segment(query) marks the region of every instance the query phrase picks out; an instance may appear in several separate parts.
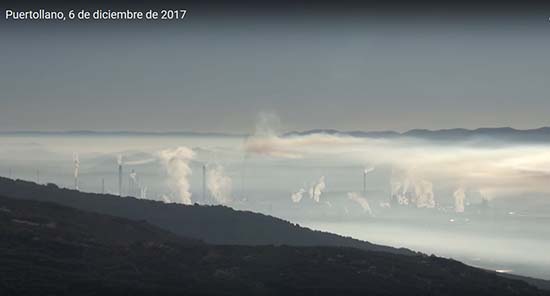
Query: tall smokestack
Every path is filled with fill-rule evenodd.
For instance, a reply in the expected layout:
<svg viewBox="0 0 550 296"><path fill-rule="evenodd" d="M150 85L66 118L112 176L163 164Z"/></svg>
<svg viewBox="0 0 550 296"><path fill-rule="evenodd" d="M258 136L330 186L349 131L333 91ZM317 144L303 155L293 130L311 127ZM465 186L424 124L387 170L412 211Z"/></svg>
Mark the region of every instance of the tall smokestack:
<svg viewBox="0 0 550 296"><path fill-rule="evenodd" d="M75 190L79 190L79 170L80 164L78 152L73 154L74 170L74 188Z"/></svg>
<svg viewBox="0 0 550 296"><path fill-rule="evenodd" d="M118 183L119 195L121 198L122 194L122 182L123 176L122 159L122 155L119 155L118 158Z"/></svg>
<svg viewBox="0 0 550 296"><path fill-rule="evenodd" d="M367 175L367 171L365 170L363 170L363 196L366 196L366 185Z"/></svg>
<svg viewBox="0 0 550 296"><path fill-rule="evenodd" d="M105 194L105 180L106 179L102 178L102 192L101 190L102 194Z"/></svg>
<svg viewBox="0 0 550 296"><path fill-rule="evenodd" d="M371 166L364 168L363 173L363 196L366 197L367 189L366 190L367 184L366 186L367 179L367 175L375 169L375 167Z"/></svg>
<svg viewBox="0 0 550 296"><path fill-rule="evenodd" d="M135 170L132 169L132 170L129 176L129 184L128 195L131 196L135 196L134 193L135 189L134 188L136 184L135 180L136 176Z"/></svg>
<svg viewBox="0 0 550 296"><path fill-rule="evenodd" d="M119 190L119 196L122 196L122 183L123 173L122 164L119 164L118 169L118 179L119 186L118 184Z"/></svg>
<svg viewBox="0 0 550 296"><path fill-rule="evenodd" d="M206 204L206 166L207 165L203 164L202 169L202 176L203 180L202 185L202 198L203 204Z"/></svg>

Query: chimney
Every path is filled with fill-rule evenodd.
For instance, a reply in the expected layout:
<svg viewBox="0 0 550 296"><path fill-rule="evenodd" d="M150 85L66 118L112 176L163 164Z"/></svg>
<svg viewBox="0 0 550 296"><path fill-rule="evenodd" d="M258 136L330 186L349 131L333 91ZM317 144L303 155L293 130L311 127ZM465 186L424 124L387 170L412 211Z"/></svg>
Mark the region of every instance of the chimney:
<svg viewBox="0 0 550 296"><path fill-rule="evenodd" d="M366 187L367 173L364 169L363 171L363 196L366 197Z"/></svg>
<svg viewBox="0 0 550 296"><path fill-rule="evenodd" d="M206 204L206 166L207 165L203 164L202 169L202 175L203 179L202 186L202 200L203 204Z"/></svg>
<svg viewBox="0 0 550 296"><path fill-rule="evenodd" d="M129 184L128 195L131 196L135 196L135 181L134 183L135 170L132 169L132 170L129 176Z"/></svg>
<svg viewBox="0 0 550 296"><path fill-rule="evenodd" d="M119 163L118 170L118 177L119 193L120 198L122 195L122 178L123 172L122 163Z"/></svg>

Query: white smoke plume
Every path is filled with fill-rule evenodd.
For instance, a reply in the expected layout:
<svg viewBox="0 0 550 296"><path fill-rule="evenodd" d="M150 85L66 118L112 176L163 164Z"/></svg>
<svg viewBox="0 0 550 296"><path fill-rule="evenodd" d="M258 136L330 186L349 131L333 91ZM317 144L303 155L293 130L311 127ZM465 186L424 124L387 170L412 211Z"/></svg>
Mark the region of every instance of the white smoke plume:
<svg viewBox="0 0 550 296"><path fill-rule="evenodd" d="M119 154L117 157L117 162L119 166L122 165L123 165L123 158L122 154Z"/></svg>
<svg viewBox="0 0 550 296"><path fill-rule="evenodd" d="M74 169L75 188L77 191L79 188L78 180L79 176L79 172L80 164L79 155L78 153L74 153L73 155Z"/></svg>
<svg viewBox="0 0 550 296"><path fill-rule="evenodd" d="M409 205L408 190L409 184L408 179L401 170L397 170L393 167L390 181L391 191L391 198L394 204L405 205Z"/></svg>
<svg viewBox="0 0 550 296"><path fill-rule="evenodd" d="M379 207L382 208L391 208L391 204L387 202L379 202Z"/></svg>
<svg viewBox="0 0 550 296"><path fill-rule="evenodd" d="M156 161L156 159L154 158L148 158L146 159L130 161L126 161L125 160L124 165L130 165L128 166L137 165L141 165L151 163ZM122 163L122 162L123 161L119 162Z"/></svg>
<svg viewBox="0 0 550 296"><path fill-rule="evenodd" d="M232 179L228 176L225 173L223 166L219 165L215 165L213 166L209 166L207 170L207 187L211 195L219 204L226 205L232 202L231 192L232 190Z"/></svg>
<svg viewBox="0 0 550 296"><path fill-rule="evenodd" d="M412 205L421 208L434 208L436 204L435 201L435 197L433 191L433 183L424 179L419 178L412 170L406 171L393 169L390 183L391 187L391 196L394 202L400 205Z"/></svg>
<svg viewBox="0 0 550 296"><path fill-rule="evenodd" d="M320 202L320 198L322 194L326 187L325 178L324 176L321 176L318 182L312 185L309 190L309 197L318 203Z"/></svg>
<svg viewBox="0 0 550 296"><path fill-rule="evenodd" d="M495 195L495 190L488 188L482 188L478 190L481 196L482 200L486 200L487 202L493 199L494 199Z"/></svg>
<svg viewBox="0 0 550 296"><path fill-rule="evenodd" d="M298 203L302 200L303 196L303 194L307 191L303 188L300 188L300 190L291 194L291 199L293 202L294 203Z"/></svg>
<svg viewBox="0 0 550 296"><path fill-rule="evenodd" d="M132 171L129 175L132 181L136 184L137 184L137 173L134 171Z"/></svg>
<svg viewBox="0 0 550 296"><path fill-rule="evenodd" d="M348 198L353 201L359 204L363 210L365 212L372 216L373 214L367 199L356 192L349 192L348 194Z"/></svg>
<svg viewBox="0 0 550 296"><path fill-rule="evenodd" d="M133 170L132 171L129 175L130 179L130 184L129 193L130 195L139 194L140 197L143 198L142 196L146 195L146 191L147 189L148 188L142 186L142 185L138 179L138 177L137 173ZM145 191L144 192L144 187L145 189Z"/></svg>
<svg viewBox="0 0 550 296"><path fill-rule="evenodd" d="M140 185L140 198L143 199L147 199L147 193L148 187L146 186L141 187Z"/></svg>
<svg viewBox="0 0 550 296"><path fill-rule="evenodd" d="M331 147L342 146L355 143L360 143L360 140L349 137L340 137L320 134L316 134L307 136L285 137L279 137L271 133L263 133L247 139L245 143L245 150L249 153L281 158L288 158L292 159L299 158L319 153L331 153ZM347 146L352 149L354 148L349 146Z"/></svg>
<svg viewBox="0 0 550 296"><path fill-rule="evenodd" d="M460 213L464 212L465 208L464 202L466 197L464 188L460 187L453 193L454 199L454 206L455 212Z"/></svg>
<svg viewBox="0 0 550 296"><path fill-rule="evenodd" d="M433 184L430 182L426 180L419 180L415 185L416 202L416 206L420 208L434 208L435 206L435 202L433 190Z"/></svg>
<svg viewBox="0 0 550 296"><path fill-rule="evenodd" d="M364 169L364 174L366 175L375 170L375 167L371 166L369 166Z"/></svg>
<svg viewBox="0 0 550 296"><path fill-rule="evenodd" d="M161 198L164 203L172 203L172 199L168 196L166 195L162 195Z"/></svg>
<svg viewBox="0 0 550 296"><path fill-rule="evenodd" d="M179 199L175 202L186 204L192 204L189 180L188 179L192 172L189 163L195 156L195 153L190 149L186 147L179 147L174 149L168 149L158 152L157 154L168 175L170 185L178 194Z"/></svg>

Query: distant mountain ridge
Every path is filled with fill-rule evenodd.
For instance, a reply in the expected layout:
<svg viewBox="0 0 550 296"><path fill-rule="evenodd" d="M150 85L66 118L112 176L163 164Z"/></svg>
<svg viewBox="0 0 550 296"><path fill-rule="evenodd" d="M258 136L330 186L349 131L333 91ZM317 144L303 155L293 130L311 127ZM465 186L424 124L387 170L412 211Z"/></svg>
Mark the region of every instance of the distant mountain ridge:
<svg viewBox="0 0 550 296"><path fill-rule="evenodd" d="M489 139L530 142L550 142L550 127L542 127L534 129L517 129L509 127L496 127L494 128L479 128L473 129L457 128L432 130L428 129L412 129L405 132L398 132L389 130L377 131L363 131L359 130L349 131L342 131L335 129L314 129L302 131L291 131L283 134L284 137L301 136L316 134L322 134L348 136L370 138L415 138L433 140L454 141L458 141L482 139ZM68 131L0 131L0 136L97 136L174 136L203 137L215 137L244 138L252 135L241 133L201 132L184 131L154 132L126 131L110 131L70 130Z"/></svg>
<svg viewBox="0 0 550 296"><path fill-rule="evenodd" d="M433 140L456 141L461 141L481 139L490 139L514 141L533 142L550 142L550 127L543 127L535 129L528 129L522 130L509 127L501 127L497 128L488 128L466 129L460 128L435 130L421 129L414 129L401 133L393 131L341 131L333 129L318 129L303 131L295 131L284 134L285 137L312 135L313 134L322 134L346 136L373 138L415 138Z"/></svg>

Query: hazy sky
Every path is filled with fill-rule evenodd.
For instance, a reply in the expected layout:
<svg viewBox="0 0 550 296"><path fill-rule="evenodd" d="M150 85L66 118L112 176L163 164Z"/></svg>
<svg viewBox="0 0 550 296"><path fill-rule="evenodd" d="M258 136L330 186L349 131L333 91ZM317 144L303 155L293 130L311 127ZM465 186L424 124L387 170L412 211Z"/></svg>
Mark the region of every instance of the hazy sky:
<svg viewBox="0 0 550 296"><path fill-rule="evenodd" d="M324 128L351 130L407 130L413 128L431 128L510 126L528 128L550 125L550 92L550 10L511 14L442 15L361 13L311 16L302 10L295 14L273 11L268 15L223 13L208 15L208 9L190 10L186 20L168 25L107 23L79 25L75 24L0 23L0 130L72 130L201 131L250 132L260 111L277 113L285 130Z"/></svg>

